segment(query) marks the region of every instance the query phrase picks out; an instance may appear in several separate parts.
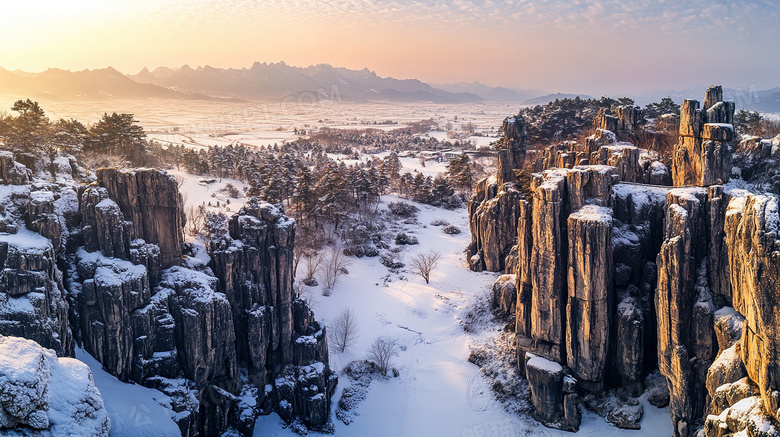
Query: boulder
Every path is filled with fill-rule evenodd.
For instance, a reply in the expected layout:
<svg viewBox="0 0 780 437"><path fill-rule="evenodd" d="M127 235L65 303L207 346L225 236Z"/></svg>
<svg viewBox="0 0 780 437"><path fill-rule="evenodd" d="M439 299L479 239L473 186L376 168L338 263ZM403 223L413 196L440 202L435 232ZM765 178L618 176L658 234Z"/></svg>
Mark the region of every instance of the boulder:
<svg viewBox="0 0 780 437"><path fill-rule="evenodd" d="M101 395L94 383L90 369L86 364L72 358L58 358L51 350L43 348L33 341L16 337L0 336L0 434L53 436L70 435L101 437L109 435L110 423Z"/></svg>
<svg viewBox="0 0 780 437"><path fill-rule="evenodd" d="M505 316L515 315L517 297L516 286L516 275L512 274L500 275L493 285L493 289L491 305L493 309L499 311L499 313Z"/></svg>

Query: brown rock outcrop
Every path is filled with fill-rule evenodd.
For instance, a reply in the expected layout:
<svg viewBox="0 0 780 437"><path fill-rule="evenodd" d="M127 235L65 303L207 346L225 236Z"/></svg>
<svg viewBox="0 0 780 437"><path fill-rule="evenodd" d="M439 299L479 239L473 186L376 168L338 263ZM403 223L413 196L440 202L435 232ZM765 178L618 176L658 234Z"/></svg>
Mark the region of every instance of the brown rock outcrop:
<svg viewBox="0 0 780 437"><path fill-rule="evenodd" d="M139 238L160 247L163 268L181 264L182 259L183 229L185 221L182 198L178 191L177 181L170 175L162 171L147 169L131 171L112 169L101 169L97 171L98 185L105 188L108 195L118 206L126 218L133 223L133 239Z"/></svg>
<svg viewBox="0 0 780 437"><path fill-rule="evenodd" d="M654 406L668 403L675 436L692 436L704 419L706 436L749 435L777 435L780 412L780 319L777 286L780 276L780 218L777 197L748 194L743 190L721 185L730 175L733 104L723 101L721 87L711 87L700 111L696 101L685 101L680 119L680 140L674 155L672 175L654 154L617 141L615 135L603 128L626 129L624 122L634 126L635 112L624 112L617 118L601 112L601 130L587 141L589 166L576 166L582 157L570 145L560 144L539 153L530 197L517 199L517 215L506 215L516 227L517 245L506 243L515 275L515 305L518 369L529 379L534 415L547 426L576 430L576 393L568 391L564 369L570 369L580 390L598 391L621 386L621 393L638 396L649 381ZM506 309L507 276L494 287L494 306ZM629 416L642 409L630 405L611 416ZM758 142L754 148L763 154L769 142ZM657 367L662 375L645 378ZM670 183L694 187L664 188ZM634 426L639 422L618 420Z"/></svg>
<svg viewBox="0 0 780 437"><path fill-rule="evenodd" d="M780 221L777 198L764 195L731 198L726 215L725 223L726 245L728 252L732 297L735 309L745 318L740 346L740 355L750 378L759 388L765 411L776 419L780 419L780 355L777 351L780 344L780 304L777 293L780 274Z"/></svg>
<svg viewBox="0 0 780 437"><path fill-rule="evenodd" d="M516 225L519 212L519 203L523 196L511 183L499 186L492 177L479 182L476 187L477 192L468 203L472 241L467 252L469 265L471 270L478 271L486 270L491 271L500 271L504 269L505 258L516 243L517 235Z"/></svg>
<svg viewBox="0 0 780 437"><path fill-rule="evenodd" d="M715 357L716 351L712 300L707 284L705 256L706 246L706 189L672 189L667 198L665 225L665 238L658 256L658 285L655 302L658 324L658 355L660 372L670 381L670 410L675 436L688 436L694 431L693 422L704 414L706 397L705 384L707 370Z"/></svg>
<svg viewBox="0 0 780 437"><path fill-rule="evenodd" d="M612 232L612 209L588 204L572 214L568 218L568 299L566 305L566 353L568 367L572 370L584 388L600 391L603 384L608 355L609 337L611 327L610 306L613 302L613 262L611 246Z"/></svg>
<svg viewBox="0 0 780 437"><path fill-rule="evenodd" d="M250 379L257 387L261 397L260 403L264 402L266 384L273 384L278 393L276 403L284 400L287 407L278 410L284 418L301 417L309 425L322 425L327 419L331 398L337 379L328 366L327 337L303 301L293 301L293 251L295 235L295 222L272 205L253 199L229 220L228 235L210 243L211 267L219 281L219 289L224 292L233 312L232 320L238 360L246 365Z"/></svg>
<svg viewBox="0 0 780 437"><path fill-rule="evenodd" d="M725 183L729 180L731 171L731 143L733 136L733 126L734 102L722 102L722 87L714 86L707 89L703 108L699 109L699 101L686 99L681 106L680 121L680 139L673 156L672 177L675 186L693 185L706 186Z"/></svg>

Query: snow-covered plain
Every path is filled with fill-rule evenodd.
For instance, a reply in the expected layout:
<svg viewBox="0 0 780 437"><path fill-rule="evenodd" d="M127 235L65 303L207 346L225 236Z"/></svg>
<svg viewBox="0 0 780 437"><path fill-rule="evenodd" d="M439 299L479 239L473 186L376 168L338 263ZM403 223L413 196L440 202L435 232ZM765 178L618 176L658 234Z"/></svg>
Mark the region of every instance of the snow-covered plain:
<svg viewBox="0 0 780 437"><path fill-rule="evenodd" d="M51 100L41 97L40 104L51 118L74 118L87 125L98 121L104 113L121 112L134 114L150 139L165 143L183 144L192 147L224 146L234 142L257 146L279 144L299 138L294 129L316 130L324 127L342 129L378 129L386 131L406 127L419 121L431 119L443 127L449 122L455 131L459 131L461 123L474 123L477 131L487 136L469 138L477 145L484 145L494 140L503 119L509 114L517 113L520 107L516 104L491 102L462 104L371 102L358 103L333 99L316 102L265 101L261 102L202 101L187 101L151 99L131 100L120 99L97 101L74 101L70 102ZM0 96L0 110L9 110L13 103L14 97ZM437 131L428 135L444 139L445 132ZM398 124L372 124L392 121Z"/></svg>

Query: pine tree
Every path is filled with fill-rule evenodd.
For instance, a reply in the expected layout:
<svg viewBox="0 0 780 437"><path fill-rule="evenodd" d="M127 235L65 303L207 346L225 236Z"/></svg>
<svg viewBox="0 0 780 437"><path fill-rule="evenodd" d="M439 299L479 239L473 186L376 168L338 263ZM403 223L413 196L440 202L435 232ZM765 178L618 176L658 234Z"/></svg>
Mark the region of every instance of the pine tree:
<svg viewBox="0 0 780 437"><path fill-rule="evenodd" d="M90 128L91 137L86 149L112 155L122 156L136 164L140 164L145 154L145 143L146 135L142 127L138 125L132 114L114 112L109 116L106 112L101 119Z"/></svg>
<svg viewBox="0 0 780 437"><path fill-rule="evenodd" d="M470 160L467 154L463 154L458 158L456 158L449 162L447 173L452 185L459 190L467 193L471 191L474 183Z"/></svg>
<svg viewBox="0 0 780 437"><path fill-rule="evenodd" d="M295 191L292 197L292 202L295 214L295 218L305 223L314 212L316 204L317 198L314 188L314 179L311 170L306 166L302 166L296 176L296 182Z"/></svg>
<svg viewBox="0 0 780 437"><path fill-rule="evenodd" d="M440 204L450 198L451 198L454 193L454 190L451 185L449 180L445 177L440 174L433 179L431 192L432 200L435 204Z"/></svg>
<svg viewBox="0 0 780 437"><path fill-rule="evenodd" d="M318 211L333 222L337 230L342 219L348 212L349 196L346 183L343 178L338 165L331 161L325 174L318 182L316 186L316 190L319 201L318 204Z"/></svg>
<svg viewBox="0 0 780 437"><path fill-rule="evenodd" d="M28 99L16 101L12 107L12 111L17 112L19 115L9 120L8 123L10 129L6 141L8 146L15 150L36 153L50 140L50 122L44 111L37 102Z"/></svg>

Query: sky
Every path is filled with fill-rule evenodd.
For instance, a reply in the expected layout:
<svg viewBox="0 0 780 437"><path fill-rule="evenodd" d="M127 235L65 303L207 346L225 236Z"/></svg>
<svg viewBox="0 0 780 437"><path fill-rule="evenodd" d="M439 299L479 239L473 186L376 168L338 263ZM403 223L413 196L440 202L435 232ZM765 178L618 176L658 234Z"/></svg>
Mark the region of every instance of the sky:
<svg viewBox="0 0 780 437"><path fill-rule="evenodd" d="M715 0L611 0L591 2L575 0L455 0L297 0L277 1L229 0L0 0L0 68L36 72L51 68L75 70L113 67L125 73L136 73L144 67L178 67L182 65L242 68L257 62L284 62L301 67L321 63L356 69L367 67L381 76L418 79L433 83L473 82L549 91L613 94L705 86L717 82L729 87L768 89L780 85L780 7L777 0L730 2Z"/></svg>

